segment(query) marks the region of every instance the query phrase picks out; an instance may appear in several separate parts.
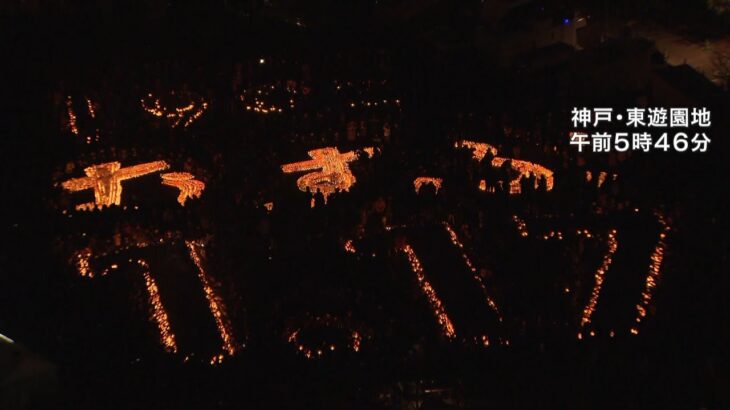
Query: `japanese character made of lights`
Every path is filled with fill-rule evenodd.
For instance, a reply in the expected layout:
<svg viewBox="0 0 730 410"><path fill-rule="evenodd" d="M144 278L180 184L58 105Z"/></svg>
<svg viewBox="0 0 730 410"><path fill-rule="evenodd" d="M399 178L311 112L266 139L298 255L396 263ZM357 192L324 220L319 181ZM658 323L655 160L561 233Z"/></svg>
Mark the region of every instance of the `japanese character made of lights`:
<svg viewBox="0 0 730 410"><path fill-rule="evenodd" d="M60 185L68 191L75 192L93 189L95 199L93 203L84 203L76 206L76 210L87 210L102 209L113 205L120 206L122 197L122 182L164 170L169 169L169 164L165 161L155 161L122 168L119 162L115 161L95 165L85 168L86 177L76 178L65 181ZM161 175L162 184L175 187L181 190L177 201L184 206L187 198L199 198L206 186L203 182L195 179L194 175L186 172L173 172Z"/></svg>
<svg viewBox="0 0 730 410"><path fill-rule="evenodd" d="M335 315L330 314L326 314L318 316L308 314L303 318L296 320L297 324L286 331L286 337L288 342L294 346L298 352L308 359L313 359L322 357L327 352L334 352L337 350L350 350L356 353L360 351L363 338L363 330L358 326L353 325L349 319ZM347 341L344 346L331 342L327 342L323 341L317 344L307 343L301 340L302 333L315 328L325 328L334 329L346 336Z"/></svg>
<svg viewBox="0 0 730 410"><path fill-rule="evenodd" d="M243 90L239 98L247 111L259 114L281 113L286 109L294 109L297 101L301 93L295 83L289 81L285 86L272 84L259 86Z"/></svg>
<svg viewBox="0 0 730 410"><path fill-rule="evenodd" d="M321 191L325 197L337 191L347 191L356 181L348 165L357 158L356 151L341 153L334 146L308 151L311 160L282 165L284 173L315 171L298 178L297 184L300 190L312 192ZM95 165L86 169L86 177L73 179L63 183L64 188L70 191L94 189L96 202L84 206L101 209L105 206L120 205L123 181L167 169L169 165L163 160L122 168L118 162ZM191 260L195 263L208 304L221 338L221 351L211 360L212 364L220 362L224 356L233 355L237 348L232 335L231 326L222 299L216 294L215 285L204 270L204 244L200 242L186 241ZM448 314L446 303L439 296L414 248L406 242L398 249L407 259L423 296L427 299L444 336L453 341L458 333ZM581 311L579 339L587 330L593 336L592 317L597 308L604 280L612 264L612 259L618 248L617 231L609 229L605 239L607 250L593 276L594 281L590 297ZM140 259L138 263L144 270L143 274L152 311L151 318L157 325L162 343L168 351L178 352L177 343L161 298L159 290L146 262ZM663 218L658 216L663 228L660 238L653 253L642 299L636 306L638 324L646 314L659 277L665 246L665 237L670 228ZM321 356L322 346L330 350L345 348L359 351L361 335L351 327L339 327L325 320L318 325L338 328L350 336L345 345L305 346L299 327L290 328L287 339L302 354L310 358ZM486 305L502 320L501 313L490 293L484 278L480 276L462 241L449 223L443 222L442 226L459 255L483 293ZM183 172L161 174L162 184L179 188L178 202L183 206L188 198L199 197L206 186L191 174ZM529 230L524 220L514 214L513 219L521 238L563 239L561 231L537 234ZM548 189L552 189L552 171L539 165L523 161L512 160L512 164L522 175L537 172L549 176ZM467 141L461 146L474 148L474 156L483 159L487 152L496 153L496 149L484 143L471 143ZM90 251L78 255L78 267L82 276L93 277L89 267ZM431 183L438 188L442 182L439 178L422 177L413 182L417 191L423 183ZM358 253L351 239L343 246L347 253ZM480 335L477 340L486 346L490 344L488 335ZM579 230L576 235L591 238L589 230ZM500 165L510 159L497 157L492 162L498 161ZM267 211L273 209L273 203L266 203ZM638 334L638 329L633 327L630 334ZM521 170L521 162L530 165ZM365 149L369 156L373 151ZM459 328L460 336L464 332Z"/></svg>
<svg viewBox="0 0 730 410"><path fill-rule="evenodd" d="M184 206L187 199L190 198L199 198L205 188L205 183L195 179L194 175L186 172L170 172L172 173L161 174L162 182L165 185L172 186L177 188L181 191L177 199L180 204Z"/></svg>
<svg viewBox="0 0 730 410"><path fill-rule="evenodd" d="M76 178L65 181L60 185L68 191L73 192L94 189L95 202L76 205L77 210L102 210L113 205L120 206L122 197L122 182L168 169L170 165L165 161L155 161L122 168L120 162L111 162L94 165L85 169L86 177ZM187 240L185 243L190 259L195 265L200 283L221 339L221 348L210 360L210 364L220 363L225 357L234 355L238 349L225 304L217 289L218 285L205 269L205 242L197 240ZM122 251L132 251L155 245L169 245L179 241L182 237L171 233L150 239L140 240L131 235L125 244L112 244L104 249L88 247L75 251L72 260L80 276L90 278L106 276L110 271L120 269L117 261L100 266L97 272L91 262L103 260ZM135 266L141 268L149 309L149 321L157 328L160 343L168 353L179 353L180 350L174 328L171 324L159 286L147 260L142 258L128 259ZM160 174L162 185L176 187L179 191L177 202L184 207L187 199L200 197L206 185L189 172L171 172Z"/></svg>
<svg viewBox="0 0 730 410"><path fill-rule="evenodd" d="M98 104L87 96L83 97L85 104L80 104L78 108L81 108L78 113L74 105L74 100L71 95L67 95L65 102L65 109L66 123L64 128L75 137L82 137L86 144L90 144L93 142L99 142L100 138L100 129L98 128L97 115ZM83 121L87 127L79 127L79 115L84 115Z"/></svg>
<svg viewBox="0 0 730 410"><path fill-rule="evenodd" d="M466 148L472 150L474 159L481 161L486 155L488 151L493 157L491 165L495 167L500 167L507 161L511 161L511 167L520 173L520 177L510 182L510 194L521 194L520 178L524 177L526 178L533 174L536 176L536 188L538 182L541 177L545 177L547 190L549 191L553 189L554 181L553 171L541 165L527 161L497 156L498 152L497 148L487 143L463 140L455 144L455 148ZM486 190L486 185L480 182L480 190Z"/></svg>
<svg viewBox="0 0 730 410"><path fill-rule="evenodd" d="M166 118L172 128L177 128L181 123L185 129L198 119L208 109L208 103L202 98L194 99L184 106L179 107L169 108L163 105L159 98L154 97L152 93L149 93L146 98L141 99L141 106L143 110L152 115L159 118Z"/></svg>
<svg viewBox="0 0 730 410"><path fill-rule="evenodd" d="M326 147L309 151L310 160L286 164L281 167L284 173L302 172L320 170L303 175L297 181L297 186L302 191L314 194L319 191L323 194L326 205L328 196L339 191L348 191L357 180L349 168L348 163L355 161L357 157L357 151L349 151L341 154L336 147ZM366 148L362 150L372 157L373 148Z"/></svg>
<svg viewBox="0 0 730 410"><path fill-rule="evenodd" d="M545 177L547 191L552 190L554 183L553 172L544 166L526 161L512 159L497 156L498 152L497 148L487 143L466 140L456 141L455 148L466 148L472 150L474 160L481 161L489 152L493 158L490 164L495 167L499 167L509 160L512 167L520 173L520 177L510 182L510 194L521 194L520 178L527 177L532 173L538 177ZM646 276L644 289L642 293L640 302L636 304L636 325L630 328L630 334L634 335L638 334L638 326L646 315L652 299L653 293L661 275L661 267L666 245L666 238L671 229L663 214L655 211L655 216L661 228L658 241L650 257L649 271ZM597 307L605 277L612 264L612 259L618 248L617 230L609 229L605 238L607 248L600 265L594 273L594 282L589 298L582 310L579 326L578 338L582 339L592 321L592 317ZM530 235L524 220L514 214L513 219L521 237L526 238ZM542 235L543 240L557 239L562 240L564 235L560 232L551 231ZM602 185L608 176L607 172L601 171L596 179L598 188ZM586 229L579 230L576 235L590 238L594 235ZM588 171L585 178L588 183L594 179L592 173ZM454 243L458 246L458 242L454 242L454 231L447 226L448 231ZM486 183L482 179L478 189L486 191ZM595 337L595 330L590 330L587 334ZM467 266L473 270L471 263L465 258ZM617 175L613 174L612 179L616 179ZM613 336L613 330L609 334Z"/></svg>
<svg viewBox="0 0 730 410"><path fill-rule="evenodd" d="M577 339L583 339L584 335L595 336L597 332L590 327L594 313L598 306L603 285L610 269L619 245L617 229L609 229L604 239L606 246L606 250L602 258L600 266L596 269L593 275L593 285L589 297L581 311ZM657 242L650 256L650 262L647 275L646 275L644 288L641 294L641 300L635 306L636 311L635 324L628 330L631 335L639 334L638 326L646 316L651 303L654 291L660 279L663 259L666 247L666 238L671 229L664 215L660 211L655 211L654 215L661 229ZM524 220L514 214L513 219L518 232L522 238L527 238L531 235ZM554 230L546 233L535 235L535 237L546 241L554 239L563 240L563 232ZM576 237L593 238L600 236L587 229L576 229ZM609 334L612 338L615 334L612 329ZM567 287L566 293L570 291Z"/></svg>
<svg viewBox="0 0 730 410"><path fill-rule="evenodd" d="M220 340L220 348L208 362L212 365L218 364L227 357L234 356L238 351L240 346L236 341L235 333L230 320L226 304L221 295L218 282L210 274L206 269L205 240L184 240L188 255L195 267L198 279L208 305L208 309L214 320ZM109 264L108 258L118 254L150 247L172 245L181 241L181 235L170 233L151 239L147 242L137 242L133 240L126 246L111 246L105 250L101 249L93 250L88 247L75 252L72 260L80 277L91 279L107 276L110 272L121 268L116 262ZM170 321L170 316L154 273L145 258L129 259L133 266L140 268L144 282L149 312L148 320L157 328L159 342L167 353L181 353L175 330ZM107 260L107 266L100 270L95 270L94 263L98 267L104 266L103 260ZM190 356L185 356L186 362Z"/></svg>

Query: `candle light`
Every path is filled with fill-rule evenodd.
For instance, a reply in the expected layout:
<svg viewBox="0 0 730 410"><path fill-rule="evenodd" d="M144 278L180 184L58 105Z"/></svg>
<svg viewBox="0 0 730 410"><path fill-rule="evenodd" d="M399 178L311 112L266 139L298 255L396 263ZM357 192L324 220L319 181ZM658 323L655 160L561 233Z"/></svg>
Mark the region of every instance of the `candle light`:
<svg viewBox="0 0 730 410"><path fill-rule="evenodd" d="M615 229L609 231L608 236L608 249L603 258L601 266L596 271L594 274L594 285L588 302L584 308L580 323L580 327L584 327L590 323L593 314L596 308L605 275L612 263L612 257L615 253L618 247L618 242L616 238L617 233Z"/></svg>
<svg viewBox="0 0 730 410"><path fill-rule="evenodd" d="M498 157L498 151L496 147L486 143L467 140L462 140L455 143L455 148L466 148L473 151L473 158L480 162L485 157L488 151L493 157L490 166L497 167L501 167L505 162L510 161L513 169L517 170L520 174L518 178L510 182L510 194L520 194L521 190L520 179L523 177L527 178L532 174L536 175L535 187L537 187L541 177L544 177L546 181L546 187L548 191L553 189L554 182L553 171L541 165L527 161L503 157ZM480 181L479 189L483 191L486 190L486 182Z"/></svg>
<svg viewBox="0 0 730 410"><path fill-rule="evenodd" d="M69 191L74 192L90 189L94 189L95 202L82 204L76 207L77 210L90 210L96 208L101 209L105 206L120 205L122 192L122 181L139 177L166 169L170 166L164 161L157 161L121 168L121 164L117 161L95 165L85 168L86 177L70 179L61 184L63 188Z"/></svg>
<svg viewBox="0 0 730 410"><path fill-rule="evenodd" d="M170 173L161 174L162 183L166 185L178 188L180 192L176 200L183 206L188 198L199 198L202 194L202 192L205 188L205 183L195 179L194 175L186 172L172 172Z"/></svg>
<svg viewBox="0 0 730 410"><path fill-rule="evenodd" d="M313 159L306 161L286 164L281 167L284 173L289 173L311 171L317 170L319 171L309 173L301 177L297 180L297 185L300 190L304 192L311 192L313 196L318 191L322 193L326 205L328 196L338 191L348 191L352 185L357 181L349 168L348 163L357 159L357 155L355 151L340 153L335 147L327 147L308 151L308 155ZM370 155L367 148L363 150Z"/></svg>
<svg viewBox="0 0 730 410"><path fill-rule="evenodd" d="M664 256L666 245L666 238L671 229L664 216L658 212L654 212L656 216L661 228L658 240L651 254L649 267L645 282L644 289L641 295L641 301L636 305L637 313L635 320L638 325L647 314L647 310L652 300L654 290L658 283L661 273L661 268Z"/></svg>
<svg viewBox="0 0 730 410"><path fill-rule="evenodd" d="M462 258L472 274L473 279L478 283L485 297L487 305L492 309L497 316L498 320L502 323L503 319L496 302L491 297L484 280L477 271L471 260L466 253L463 243L459 239L456 233L448 223L444 221L442 223L449 236L452 243L460 249ZM488 339L487 344L488 346Z"/></svg>
<svg viewBox="0 0 730 410"><path fill-rule="evenodd" d="M205 270L201 259L204 248L202 244L196 241L186 241L190 256L196 266L198 273L198 277L204 290L205 296L214 319L222 342L222 350L229 356L233 356L238 350L235 344L233 334L226 310L226 307L222 300L213 287L212 282ZM210 362L214 363L219 363L223 357L219 355L219 356Z"/></svg>
<svg viewBox="0 0 730 410"><path fill-rule="evenodd" d="M151 92L147 97L140 100L142 109L155 117L167 119L171 127L175 128L182 123L184 128L186 128L198 119L208 108L208 104L205 100L201 98L197 101L189 102L187 105L170 109L162 105L159 98L155 98Z"/></svg>
<svg viewBox="0 0 730 410"><path fill-rule="evenodd" d="M456 334L455 329L450 319L442 302L437 295L435 290L426 278L420 261L412 248L409 244L405 244L400 250L406 254L410 264L412 272L416 275L419 285L423 293L426 297L441 328L443 333L447 338L451 339L455 338Z"/></svg>
<svg viewBox="0 0 730 410"><path fill-rule="evenodd" d="M169 352L176 353L178 349L174 333L172 332L167 313L161 301L157 284L150 274L149 270L149 266L145 260L140 259L136 261L143 268L143 276L151 309L151 318L157 325L161 342Z"/></svg>
<svg viewBox="0 0 730 410"><path fill-rule="evenodd" d="M423 176L424 177L419 177L415 178L413 183L416 193L419 193L422 185L426 184L430 184L435 187L436 192L437 194L442 184L442 178L427 177Z"/></svg>

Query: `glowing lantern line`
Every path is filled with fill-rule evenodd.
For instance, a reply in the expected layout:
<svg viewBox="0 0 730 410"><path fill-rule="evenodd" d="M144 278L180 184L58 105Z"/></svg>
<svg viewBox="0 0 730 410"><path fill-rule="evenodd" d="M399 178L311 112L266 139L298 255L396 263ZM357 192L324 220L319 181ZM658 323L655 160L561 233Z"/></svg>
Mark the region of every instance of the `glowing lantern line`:
<svg viewBox="0 0 730 410"><path fill-rule="evenodd" d="M583 310L580 326L584 327L590 323L593 314L596 308L606 273L612 264L612 257L615 253L618 247L618 242L616 238L617 233L615 229L609 231L608 236L608 248L607 252L604 256L601 265L594 274L595 281L590 298Z"/></svg>
<svg viewBox="0 0 730 410"><path fill-rule="evenodd" d="M91 118L95 118L96 115L95 110L94 104L90 98L86 97L85 100L87 104L87 108L91 117Z"/></svg>
<svg viewBox="0 0 730 410"><path fill-rule="evenodd" d="M487 304L494 312L497 316L499 321L502 323L503 319L496 303L490 296L483 278L478 274L477 270L466 253L463 243L459 239L456 233L448 223L444 221L442 223L449 236L452 243L460 249L462 258L472 274L474 279L479 285L486 299ZM487 341L485 345L489 344L487 336L483 336L483 341Z"/></svg>
<svg viewBox="0 0 730 410"><path fill-rule="evenodd" d="M73 102L71 96L67 96L66 102L68 121L68 125L69 129L74 135L79 136L79 131L77 125L77 118L75 112L73 108Z"/></svg>
<svg viewBox="0 0 730 410"><path fill-rule="evenodd" d="M171 329L167 313L161 301L157 284L150 274L148 263L144 260L140 259L136 261L143 268L143 275L151 309L151 318L157 325L161 341L167 351L174 353L178 351L175 335Z"/></svg>
<svg viewBox="0 0 730 410"><path fill-rule="evenodd" d="M641 301L636 305L637 315L635 320L638 325L647 314L647 310L651 302L654 289L657 285L661 274L661 270L666 244L665 240L671 228L666 221L662 214L656 212L655 214L662 229L659 235L659 238L654 248L650 257L650 263L644 289L641 295ZM631 334L638 334L638 328L632 328Z"/></svg>
<svg viewBox="0 0 730 410"><path fill-rule="evenodd" d="M421 263L411 246L406 243L401 249L407 256L413 272L416 276L422 291L427 298L430 304L444 335L451 339L455 338L456 334L453 324L447 314L446 310L431 284L425 277Z"/></svg>
<svg viewBox="0 0 730 410"><path fill-rule="evenodd" d="M186 241L186 245L189 250L190 256L197 268L199 280L200 280L211 312L213 316L222 341L222 348L229 356L233 356L237 351L230 323L227 314L225 305L220 297L214 290L210 280L202 265L201 256L203 245L195 241ZM219 355L210 362L213 364L222 360L222 357Z"/></svg>
<svg viewBox="0 0 730 410"><path fill-rule="evenodd" d="M516 215L513 215L513 221L515 222L516 226L517 229L521 237L525 238L529 236L529 234L526 223L523 219Z"/></svg>

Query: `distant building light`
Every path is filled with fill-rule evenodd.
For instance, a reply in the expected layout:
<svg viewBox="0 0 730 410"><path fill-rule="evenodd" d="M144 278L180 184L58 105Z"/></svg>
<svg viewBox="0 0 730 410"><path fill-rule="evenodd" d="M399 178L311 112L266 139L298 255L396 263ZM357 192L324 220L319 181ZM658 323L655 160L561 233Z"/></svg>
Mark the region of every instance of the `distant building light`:
<svg viewBox="0 0 730 410"><path fill-rule="evenodd" d="M570 19L568 18L564 18L563 23L564 24L566 25L570 23Z"/></svg>
<svg viewBox="0 0 730 410"><path fill-rule="evenodd" d="M0 341L11 344L14 344L14 341L11 339L7 337L2 334L0 334Z"/></svg>
<svg viewBox="0 0 730 410"><path fill-rule="evenodd" d="M265 59L264 58L260 58L259 60L259 64L263 64L265 63Z"/></svg>

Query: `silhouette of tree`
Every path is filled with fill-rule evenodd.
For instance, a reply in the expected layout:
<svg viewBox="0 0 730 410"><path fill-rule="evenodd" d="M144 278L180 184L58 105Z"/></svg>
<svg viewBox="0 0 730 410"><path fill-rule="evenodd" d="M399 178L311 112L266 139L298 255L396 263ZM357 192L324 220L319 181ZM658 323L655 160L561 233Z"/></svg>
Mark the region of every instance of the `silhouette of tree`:
<svg viewBox="0 0 730 410"><path fill-rule="evenodd" d="M730 89L730 52L718 49L713 51L711 59L713 74L714 78L719 81L726 90Z"/></svg>
<svg viewBox="0 0 730 410"><path fill-rule="evenodd" d="M730 12L730 0L707 0L707 4L709 9L718 14L722 15L722 14Z"/></svg>

